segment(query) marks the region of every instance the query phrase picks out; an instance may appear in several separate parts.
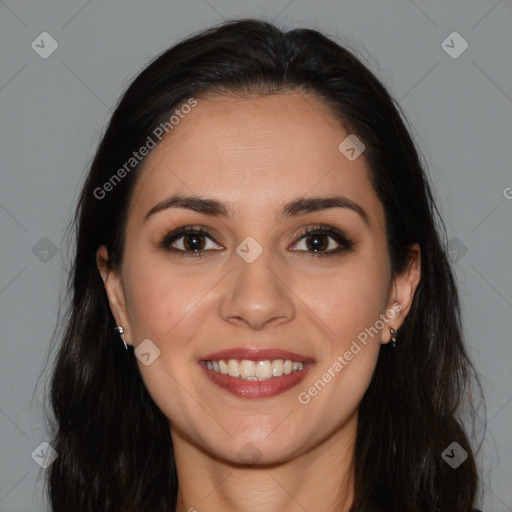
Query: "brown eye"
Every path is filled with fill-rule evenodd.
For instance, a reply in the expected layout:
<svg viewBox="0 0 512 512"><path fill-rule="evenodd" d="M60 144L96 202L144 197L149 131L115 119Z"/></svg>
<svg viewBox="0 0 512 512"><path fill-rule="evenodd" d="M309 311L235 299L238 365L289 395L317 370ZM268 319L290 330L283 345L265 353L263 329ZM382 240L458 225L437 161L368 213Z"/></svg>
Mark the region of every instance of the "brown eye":
<svg viewBox="0 0 512 512"><path fill-rule="evenodd" d="M188 234L183 236L183 244L185 249L195 251L200 251L204 249L205 244L205 240L202 234Z"/></svg>
<svg viewBox="0 0 512 512"><path fill-rule="evenodd" d="M312 256L329 256L341 253L352 248L354 245L343 233L334 228L326 226L307 228L300 234L299 241L294 245L302 245L302 248L291 249L298 252L304 252Z"/></svg>
<svg viewBox="0 0 512 512"><path fill-rule="evenodd" d="M212 235L202 229L190 227L182 227L166 235L159 244L159 247L167 251L179 253L183 256L200 256L212 250L216 250L223 249L215 241ZM214 247L210 247L212 243Z"/></svg>
<svg viewBox="0 0 512 512"><path fill-rule="evenodd" d="M329 245L329 241L327 236L323 234L313 234L309 235L305 238L306 242L306 246L310 249L314 251L326 251Z"/></svg>

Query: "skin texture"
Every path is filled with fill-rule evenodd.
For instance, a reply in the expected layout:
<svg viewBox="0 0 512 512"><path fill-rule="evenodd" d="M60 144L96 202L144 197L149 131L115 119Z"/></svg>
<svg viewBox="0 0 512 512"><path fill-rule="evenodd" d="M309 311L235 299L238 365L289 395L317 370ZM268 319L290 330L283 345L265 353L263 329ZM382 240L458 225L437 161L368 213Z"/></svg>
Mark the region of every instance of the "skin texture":
<svg viewBox="0 0 512 512"><path fill-rule="evenodd" d="M390 328L399 328L408 311L420 277L418 245L412 247L410 268L400 276L392 276L388 257L383 208L371 184L364 154L350 162L337 148L348 134L320 100L299 91L269 96L242 98L213 95L198 98L198 104L148 156L130 203L124 258L120 273L107 269L108 252L104 246L97 251L97 261L117 325L123 325L125 342L136 347L148 337L161 353L149 366L137 362L151 396L169 420L180 485L177 510L266 510L348 510L353 496L352 470L359 404L371 380L381 345L390 341ZM197 362L210 353L234 347L255 348L279 348L310 357L316 364L300 385L275 397L257 400L237 397L211 383ZM392 307L400 309L358 353L305 405L298 400L299 393L307 391L350 347L364 329L372 326ZM214 217L184 209L166 209L144 221L145 214L154 206L176 192L225 201L233 215L228 218ZM211 230L214 240L204 237L205 257L184 257L157 247L164 235L181 226L203 227ZM368 214L368 223L350 208L332 208L282 220L283 205L297 198L327 197L339 194L360 205ZM353 247L332 256L316 257L307 237L301 239L301 229L322 224L337 228L355 243ZM238 245L249 235L263 248L263 253L249 264L235 252ZM254 465L241 466L239 451L245 446L257 459ZM320 239L328 252L340 246L329 234ZM175 248L184 250L185 236L172 243Z"/></svg>

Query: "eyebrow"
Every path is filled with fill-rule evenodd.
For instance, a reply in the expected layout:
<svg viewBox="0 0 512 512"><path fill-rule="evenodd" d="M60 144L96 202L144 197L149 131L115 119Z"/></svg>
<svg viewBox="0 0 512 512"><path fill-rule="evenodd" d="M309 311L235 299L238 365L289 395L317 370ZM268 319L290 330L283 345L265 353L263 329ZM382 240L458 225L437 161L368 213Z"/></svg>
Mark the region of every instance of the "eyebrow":
<svg viewBox="0 0 512 512"><path fill-rule="evenodd" d="M176 208L187 209L210 216L228 218L232 216L231 210L227 204L221 201L197 196L174 195L156 204L145 215L144 222L157 213L172 208ZM332 196L334 197L299 198L285 204L282 214L282 218L298 217L305 214L333 208L342 208L349 209L355 212L364 220L367 225L370 225L369 217L365 210L357 203L343 196Z"/></svg>

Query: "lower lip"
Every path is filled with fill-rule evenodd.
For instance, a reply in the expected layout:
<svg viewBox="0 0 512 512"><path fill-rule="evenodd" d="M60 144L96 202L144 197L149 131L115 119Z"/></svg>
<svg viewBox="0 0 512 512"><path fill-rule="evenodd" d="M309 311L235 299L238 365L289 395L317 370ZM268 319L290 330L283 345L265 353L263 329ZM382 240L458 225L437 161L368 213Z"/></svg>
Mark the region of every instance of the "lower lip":
<svg viewBox="0 0 512 512"><path fill-rule="evenodd" d="M289 390L299 384L314 365L313 363L305 363L303 369L289 374L278 377L273 377L264 381L250 381L224 374L218 373L207 368L205 362L201 362L200 365L212 382L221 388L239 397L254 399L268 398L276 396Z"/></svg>

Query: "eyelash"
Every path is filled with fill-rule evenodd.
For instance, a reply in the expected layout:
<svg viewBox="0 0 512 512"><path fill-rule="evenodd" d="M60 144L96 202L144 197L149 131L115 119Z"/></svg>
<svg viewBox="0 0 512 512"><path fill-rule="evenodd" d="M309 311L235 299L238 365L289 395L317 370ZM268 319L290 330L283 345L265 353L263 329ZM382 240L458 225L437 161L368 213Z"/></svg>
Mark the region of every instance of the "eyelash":
<svg viewBox="0 0 512 512"><path fill-rule="evenodd" d="M310 227L304 229L299 233L298 238L294 245L308 236L315 235L323 235L331 237L340 247L326 252L310 251L296 251L299 252L307 252L310 257L321 257L334 256L352 249L355 245L355 243L338 230L329 226L319 225L318 226ZM186 226L177 229L165 235L158 245L158 247L169 252L176 253L183 257L194 257L201 258L211 251L187 251L170 247L172 243L189 234L193 234L210 238L215 244L220 245L209 231L191 226Z"/></svg>

